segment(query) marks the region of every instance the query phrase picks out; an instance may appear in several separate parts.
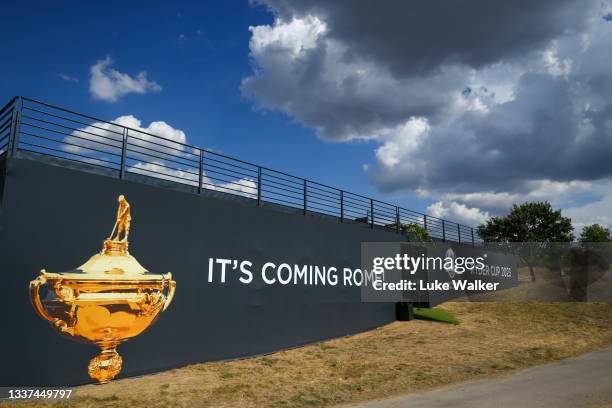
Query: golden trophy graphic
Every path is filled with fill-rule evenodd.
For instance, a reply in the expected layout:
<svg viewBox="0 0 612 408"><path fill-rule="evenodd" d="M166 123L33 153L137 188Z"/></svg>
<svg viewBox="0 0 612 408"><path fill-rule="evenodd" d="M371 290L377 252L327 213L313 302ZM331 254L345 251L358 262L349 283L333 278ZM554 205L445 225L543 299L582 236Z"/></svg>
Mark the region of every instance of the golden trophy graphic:
<svg viewBox="0 0 612 408"><path fill-rule="evenodd" d="M91 258L75 270L61 273L49 273L43 269L35 280L30 282L29 291L31 301L38 314L51 323L58 332L73 339L93 343L101 347L101 353L91 360L88 367L90 377L102 383L110 382L122 369L122 359L116 350L121 343L142 333L156 321L162 311L166 310L170 304L174 295L176 284L170 273L162 275L149 273L128 251L128 238L131 220L131 207L122 194L118 199L119 205L116 222L110 237L104 241L102 251ZM49 289L47 296L41 300L39 293L40 287L46 284ZM112 238L116 230L116 236Z"/></svg>

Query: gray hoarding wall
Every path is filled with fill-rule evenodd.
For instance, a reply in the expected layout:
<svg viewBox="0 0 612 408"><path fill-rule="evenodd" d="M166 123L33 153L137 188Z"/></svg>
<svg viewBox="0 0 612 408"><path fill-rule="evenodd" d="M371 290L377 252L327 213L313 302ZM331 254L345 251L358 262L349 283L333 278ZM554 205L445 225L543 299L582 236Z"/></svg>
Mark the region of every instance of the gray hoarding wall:
<svg viewBox="0 0 612 408"><path fill-rule="evenodd" d="M258 207L256 201L205 196L144 183L124 180L38 161L4 156L0 161L0 183L2 202L0 209L0 305L3 315L1 344L5 369L0 371L0 386L40 386L71 385L90 382L86 368L89 360L99 352L97 346L71 341L57 334L50 325L36 314L28 299L28 284L43 268L52 273L74 269L100 250L102 241L108 236L115 220L117 195L124 194L131 204L133 214L130 251L150 272L158 273L172 272L177 284L176 296L169 308L149 330L118 347L124 361L120 377L153 372L199 362L250 356L367 330L396 320L395 302L361 302L361 244L365 242L405 242L405 237L384 229L372 229L365 223L339 223L337 219L298 214L278 208ZM324 283L303 282L294 269L291 282L289 276L293 267L319 267ZM247 260L251 265L252 279L245 283L248 276L232 266L234 260L238 265ZM437 304L445 299L426 295L421 305ZM223 280L219 261L231 261ZM452 246L460 253L470 251L467 246Z"/></svg>
<svg viewBox="0 0 612 408"><path fill-rule="evenodd" d="M55 332L50 325L36 314L28 299L28 283L44 268L51 273L74 269L100 250L102 240L110 234L116 215L116 197L124 193L131 204L133 215L130 251L152 273L172 272L177 284L176 296L169 308L149 330L118 347L124 361L121 377L157 371L191 363L248 356L363 331L395 320L395 304L360 303L360 288L356 286L265 284L257 273L265 262L356 268L360 268L360 243L367 241L395 241L399 235L383 230L371 230L365 225L340 223L319 217L293 214L237 201L204 197L22 159L9 159L0 218L0 307L3 314L1 343L4 369L0 371L0 386L35 385L69 385L90 382L86 370L89 360L98 353L97 347L68 340ZM208 282L208 262L210 258L252 261L254 280L249 284L240 283L235 272L228 269L226 283L221 283L218 268Z"/></svg>

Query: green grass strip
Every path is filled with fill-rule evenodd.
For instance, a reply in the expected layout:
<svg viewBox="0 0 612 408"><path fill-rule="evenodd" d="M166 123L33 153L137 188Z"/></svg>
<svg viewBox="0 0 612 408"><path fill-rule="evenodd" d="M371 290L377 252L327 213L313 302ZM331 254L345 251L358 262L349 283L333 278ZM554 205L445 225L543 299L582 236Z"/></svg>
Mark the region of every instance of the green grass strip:
<svg viewBox="0 0 612 408"><path fill-rule="evenodd" d="M459 322L451 313L443 309L439 308L414 308L414 317L417 319L435 321L457 325Z"/></svg>

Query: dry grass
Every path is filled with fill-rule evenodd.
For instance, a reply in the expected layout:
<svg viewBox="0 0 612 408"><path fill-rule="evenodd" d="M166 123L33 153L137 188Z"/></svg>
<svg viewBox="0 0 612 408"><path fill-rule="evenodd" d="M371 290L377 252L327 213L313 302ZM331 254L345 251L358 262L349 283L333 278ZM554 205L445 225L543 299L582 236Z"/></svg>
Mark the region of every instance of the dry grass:
<svg viewBox="0 0 612 408"><path fill-rule="evenodd" d="M369 332L259 357L229 362L198 364L143 377L120 380L107 385L79 387L75 399L51 406L72 407L132 407L137 406L160 407L316 407L365 400L428 389L456 382L499 375L530 366L576 355L612 345L612 304L574 303L478 303L456 302L444 304L444 308L454 313L462 324L458 326L425 321L396 322ZM14 406L31 407L32 402Z"/></svg>

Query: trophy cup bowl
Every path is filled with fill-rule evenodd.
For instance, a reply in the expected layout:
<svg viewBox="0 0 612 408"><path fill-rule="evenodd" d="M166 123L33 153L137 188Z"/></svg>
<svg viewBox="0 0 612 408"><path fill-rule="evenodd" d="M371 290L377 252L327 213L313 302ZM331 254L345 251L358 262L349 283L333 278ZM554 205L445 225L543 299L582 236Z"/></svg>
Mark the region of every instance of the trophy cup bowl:
<svg viewBox="0 0 612 408"><path fill-rule="evenodd" d="M75 270L61 273L50 273L42 270L37 278L30 282L29 289L30 298L36 312L50 323L57 332L74 340L97 344L102 352L91 360L88 367L89 376L101 383L109 382L121 371L122 359L116 349L122 343L142 333L154 323L162 312L168 308L174 295L176 284L170 273L162 274L152 274L142 267L134 257L129 254L127 240L117 240L107 239L104 243L102 252L93 256L84 264ZM41 299L40 287L48 285L47 297Z"/></svg>

